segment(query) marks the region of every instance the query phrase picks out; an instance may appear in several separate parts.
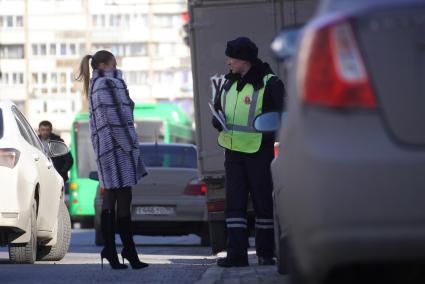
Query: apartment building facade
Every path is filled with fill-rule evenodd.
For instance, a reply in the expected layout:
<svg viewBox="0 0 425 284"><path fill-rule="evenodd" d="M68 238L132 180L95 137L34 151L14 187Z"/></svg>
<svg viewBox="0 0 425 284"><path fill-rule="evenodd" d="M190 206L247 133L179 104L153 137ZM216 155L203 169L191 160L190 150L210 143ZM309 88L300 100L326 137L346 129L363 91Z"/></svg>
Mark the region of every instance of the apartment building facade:
<svg viewBox="0 0 425 284"><path fill-rule="evenodd" d="M56 130L66 135L70 128L75 113L85 109L86 102L82 94L82 86L75 78L81 58L88 53L92 54L98 49L106 49L115 54L119 67L123 72L133 100L137 102L157 102L170 101L181 105L191 112L192 88L189 50L182 40L181 29L183 22L183 14L187 7L186 0L0 0L0 90L0 99L8 99L14 101L25 113L35 128L40 120L48 119L52 121Z"/></svg>

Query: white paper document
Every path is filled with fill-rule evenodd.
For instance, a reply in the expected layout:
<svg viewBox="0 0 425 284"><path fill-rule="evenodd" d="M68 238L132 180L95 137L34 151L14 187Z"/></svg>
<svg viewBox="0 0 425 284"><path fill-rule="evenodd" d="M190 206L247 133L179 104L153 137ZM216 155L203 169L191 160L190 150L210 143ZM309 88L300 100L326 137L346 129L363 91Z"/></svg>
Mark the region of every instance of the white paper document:
<svg viewBox="0 0 425 284"><path fill-rule="evenodd" d="M223 112L219 110L218 113L214 108L214 106L210 103L208 103L211 111L215 118L218 120L222 127L224 131L228 131L228 127L227 129L225 122L225 117Z"/></svg>

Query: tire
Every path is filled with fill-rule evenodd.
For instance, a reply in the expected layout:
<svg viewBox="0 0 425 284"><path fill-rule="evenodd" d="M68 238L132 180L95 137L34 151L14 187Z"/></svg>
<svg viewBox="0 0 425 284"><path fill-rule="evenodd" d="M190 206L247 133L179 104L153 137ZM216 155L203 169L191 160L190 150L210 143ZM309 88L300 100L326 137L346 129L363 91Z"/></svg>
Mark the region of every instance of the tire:
<svg viewBox="0 0 425 284"><path fill-rule="evenodd" d="M201 246L210 246L210 236L208 224L204 224L202 227L200 234L201 242Z"/></svg>
<svg viewBox="0 0 425 284"><path fill-rule="evenodd" d="M288 263L290 260L288 256L288 241L286 237L282 238L281 239L282 231L280 225L278 216L276 211L276 207L275 205L274 214L274 236L276 255L276 264L278 273L282 275L287 275L288 273Z"/></svg>
<svg viewBox="0 0 425 284"><path fill-rule="evenodd" d="M103 246L105 242L104 243L104 239L102 235L101 229L99 227L95 226L95 245L98 246Z"/></svg>
<svg viewBox="0 0 425 284"><path fill-rule="evenodd" d="M225 222L223 221L210 221L209 224L209 228L210 244L212 249L212 253L215 254L225 249L226 247L226 233Z"/></svg>
<svg viewBox="0 0 425 284"><path fill-rule="evenodd" d="M62 259L66 254L69 248L71 235L71 225L70 216L65 203L61 201L59 207L57 235L57 243L52 246L39 246L39 249L37 251L37 260L46 261L58 261Z"/></svg>
<svg viewBox="0 0 425 284"><path fill-rule="evenodd" d="M37 204L34 199L32 204L31 219L31 234L29 243L15 244L9 244L9 259L11 263L20 264L32 264L36 261L37 247Z"/></svg>

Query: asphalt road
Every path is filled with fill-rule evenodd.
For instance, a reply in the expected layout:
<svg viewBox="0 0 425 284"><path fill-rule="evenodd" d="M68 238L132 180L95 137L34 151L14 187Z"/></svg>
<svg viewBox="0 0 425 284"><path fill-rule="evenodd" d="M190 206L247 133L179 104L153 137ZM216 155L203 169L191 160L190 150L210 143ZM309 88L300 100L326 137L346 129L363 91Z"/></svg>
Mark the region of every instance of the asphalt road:
<svg viewBox="0 0 425 284"><path fill-rule="evenodd" d="M101 270L100 259L100 253L101 247L94 246L94 230L73 230L70 249L64 260L57 262L37 262L32 265L15 265L9 264L7 248L0 248L0 283L38 283L42 284L53 283L170 283L193 283L199 281L208 268L214 267L215 257L211 255L209 247L201 247L199 237L192 235L176 237L158 237L136 236L135 239L140 260L151 264L147 269L135 270L130 269L122 271L111 270L108 264ZM119 244L119 237L117 236L117 243ZM122 246L118 246L119 253Z"/></svg>
<svg viewBox="0 0 425 284"><path fill-rule="evenodd" d="M212 255L210 247L200 247L200 237L193 235L174 237L161 237L135 236L139 258L143 261L149 263L150 267L140 270L112 270L106 262L101 270L100 259L100 253L101 247L94 246L94 230L73 229L72 234L71 245L68 253L64 259L58 262L37 262L32 265L14 265L9 263L7 248L0 248L0 284L34 283L36 284L65 283L167 283L225 284L244 283L289 283L288 278L277 274L275 266L258 266L254 247L249 248L250 266L241 268L221 268L215 265L216 256ZM117 234L118 253L121 251L120 239ZM226 256L223 252L218 256ZM249 240L253 246L253 239Z"/></svg>

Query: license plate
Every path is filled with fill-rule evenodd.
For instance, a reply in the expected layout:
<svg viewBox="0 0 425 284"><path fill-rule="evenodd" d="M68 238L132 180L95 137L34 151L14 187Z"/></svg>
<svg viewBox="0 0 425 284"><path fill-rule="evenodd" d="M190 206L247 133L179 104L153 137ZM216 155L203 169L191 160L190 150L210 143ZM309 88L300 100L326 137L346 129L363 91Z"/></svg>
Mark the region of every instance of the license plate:
<svg viewBox="0 0 425 284"><path fill-rule="evenodd" d="M175 213L175 208L173 207L153 206L137 206L139 207L135 207L135 211L136 215L174 215Z"/></svg>

